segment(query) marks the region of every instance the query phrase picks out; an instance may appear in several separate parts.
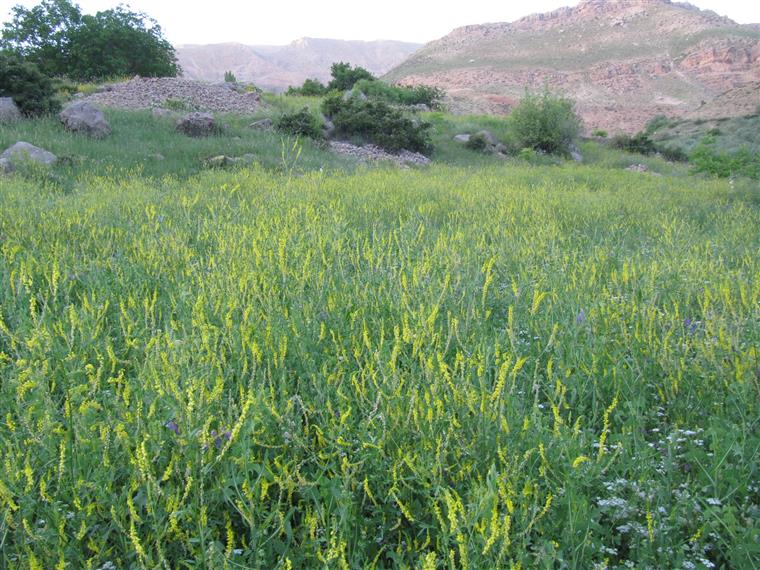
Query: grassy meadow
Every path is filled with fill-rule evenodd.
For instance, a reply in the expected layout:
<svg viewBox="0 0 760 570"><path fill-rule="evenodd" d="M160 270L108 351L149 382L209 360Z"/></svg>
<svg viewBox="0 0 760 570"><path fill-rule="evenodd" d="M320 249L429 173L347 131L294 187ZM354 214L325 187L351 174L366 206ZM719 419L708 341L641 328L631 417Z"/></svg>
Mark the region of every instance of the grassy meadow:
<svg viewBox="0 0 760 570"><path fill-rule="evenodd" d="M298 172L261 165L229 171L186 172L187 176L71 172L67 187L18 176L0 181L0 568L272 568L402 568L418 570L508 568L757 568L760 555L760 214L757 184L629 173L602 166L531 166L495 161L473 166L439 164L423 169L362 168Z"/></svg>

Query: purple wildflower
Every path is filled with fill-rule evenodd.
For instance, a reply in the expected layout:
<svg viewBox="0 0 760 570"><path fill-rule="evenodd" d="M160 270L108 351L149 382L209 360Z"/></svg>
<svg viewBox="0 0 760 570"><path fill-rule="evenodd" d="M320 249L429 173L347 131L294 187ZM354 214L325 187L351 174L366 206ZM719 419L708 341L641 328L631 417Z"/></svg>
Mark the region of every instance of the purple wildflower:
<svg viewBox="0 0 760 570"><path fill-rule="evenodd" d="M223 446L224 440L229 441L231 440L231 432L225 431L218 434L216 430L212 430L210 434L214 439L216 447L219 449Z"/></svg>
<svg viewBox="0 0 760 570"><path fill-rule="evenodd" d="M586 319L586 314L584 309L581 309L576 318L576 320L577 324L581 324L585 323Z"/></svg>
<svg viewBox="0 0 760 570"><path fill-rule="evenodd" d="M172 431L177 435L180 435L180 429L176 422L174 420L170 420L164 424L164 426Z"/></svg>

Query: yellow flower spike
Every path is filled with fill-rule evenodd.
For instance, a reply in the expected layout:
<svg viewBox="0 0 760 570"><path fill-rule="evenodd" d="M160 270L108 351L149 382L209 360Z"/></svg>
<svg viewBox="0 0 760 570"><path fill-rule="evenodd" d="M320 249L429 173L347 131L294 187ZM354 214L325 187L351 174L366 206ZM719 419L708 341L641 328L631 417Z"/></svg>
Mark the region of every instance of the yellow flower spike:
<svg viewBox="0 0 760 570"><path fill-rule="evenodd" d="M581 465L591 459L587 456L583 455L580 456L579 456L573 461L572 465L573 469L576 469Z"/></svg>

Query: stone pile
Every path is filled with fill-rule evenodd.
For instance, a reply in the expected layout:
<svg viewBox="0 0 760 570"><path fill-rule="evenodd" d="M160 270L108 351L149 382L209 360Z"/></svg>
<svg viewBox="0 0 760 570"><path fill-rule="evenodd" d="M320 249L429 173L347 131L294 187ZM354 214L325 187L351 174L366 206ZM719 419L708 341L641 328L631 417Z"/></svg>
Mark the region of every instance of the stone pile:
<svg viewBox="0 0 760 570"><path fill-rule="evenodd" d="M188 110L227 113L252 114L260 108L260 94L254 91L241 93L225 84L217 84L180 78L143 78L137 77L125 82L111 85L109 89L87 96L83 100L109 107L128 109L146 109L163 107L168 101L175 105L182 106Z"/></svg>
<svg viewBox="0 0 760 570"><path fill-rule="evenodd" d="M392 154L378 147L371 145L358 146L345 142L331 141L328 145L333 152L340 154L354 157L366 162L389 161L399 166L418 165L426 165L431 163L430 159L421 154L405 150L403 150L396 154Z"/></svg>

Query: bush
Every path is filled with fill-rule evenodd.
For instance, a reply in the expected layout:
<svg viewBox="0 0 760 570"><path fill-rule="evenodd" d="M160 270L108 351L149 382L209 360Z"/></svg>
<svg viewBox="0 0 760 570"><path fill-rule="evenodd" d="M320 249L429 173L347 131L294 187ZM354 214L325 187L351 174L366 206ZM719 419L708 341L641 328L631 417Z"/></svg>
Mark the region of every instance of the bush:
<svg viewBox="0 0 760 570"><path fill-rule="evenodd" d="M688 162L689 160L688 154L682 149L678 147L668 146L658 146L658 151L661 156L666 160L672 162Z"/></svg>
<svg viewBox="0 0 760 570"><path fill-rule="evenodd" d="M513 110L508 119L510 134L518 148L530 148L552 154L568 155L571 147L581 131L581 122L574 110L574 105L572 101L560 96L553 95L548 90L540 95L527 93L523 99Z"/></svg>
<svg viewBox="0 0 760 570"><path fill-rule="evenodd" d="M0 54L0 96L11 97L25 116L39 116L54 113L60 110L61 104L55 96L56 92L51 79L43 74L35 64L24 62L12 55Z"/></svg>
<svg viewBox="0 0 760 570"><path fill-rule="evenodd" d="M231 83L237 83L237 81L236 77L232 71L225 71L224 76L224 82Z"/></svg>
<svg viewBox="0 0 760 570"><path fill-rule="evenodd" d="M327 86L328 91L330 90L345 91L353 89L357 82L364 80L374 80L375 78L370 72L363 68L358 66L352 68L349 63L339 62L341 63L333 63L331 67L331 73L332 79Z"/></svg>
<svg viewBox="0 0 760 570"><path fill-rule="evenodd" d="M298 96L324 96L327 92L327 87L318 80L316 79L306 79L300 88L290 86L285 95Z"/></svg>
<svg viewBox="0 0 760 570"><path fill-rule="evenodd" d="M650 135L661 129L670 126L670 120L667 116L663 115L656 116L648 122L644 130L644 132Z"/></svg>
<svg viewBox="0 0 760 570"><path fill-rule="evenodd" d="M701 173L723 178L741 176L753 179L760 179L760 153L742 149L736 152L721 152L716 149L714 138L705 137L690 156L690 162L692 163L694 172Z"/></svg>
<svg viewBox="0 0 760 570"><path fill-rule="evenodd" d="M372 80L364 79L356 83L354 89L360 91L370 98L383 101L394 104L405 105L417 105L422 104L426 105L432 109L440 109L442 100L445 95L443 90L433 87L423 85L417 86L403 86L391 85L379 80Z"/></svg>
<svg viewBox="0 0 760 570"><path fill-rule="evenodd" d="M306 137L318 140L323 138L322 129L322 123L310 112L308 108L304 107L303 109L297 112L285 114L275 121L275 129L284 134L301 137Z"/></svg>
<svg viewBox="0 0 760 570"><path fill-rule="evenodd" d="M623 134L617 135L612 139L611 143L612 147L627 152L648 155L654 154L658 151L654 142L645 132L641 132L633 136Z"/></svg>
<svg viewBox="0 0 760 570"><path fill-rule="evenodd" d="M488 146L488 142L486 138L483 134L478 133L470 136L469 140L465 143L465 147L471 150L479 152L484 152Z"/></svg>
<svg viewBox="0 0 760 570"><path fill-rule="evenodd" d="M425 153L431 151L431 141L429 131L431 124L424 122L416 122L408 118L400 111L381 101L364 100L354 97L344 100L341 95L337 94L326 98L322 107L323 113L331 119L335 126L337 134L359 139L363 142L370 142L391 152L406 150Z"/></svg>
<svg viewBox="0 0 760 570"><path fill-rule="evenodd" d="M600 129L596 129L598 130L593 131L592 136L600 138L608 138L608 132L604 130Z"/></svg>

